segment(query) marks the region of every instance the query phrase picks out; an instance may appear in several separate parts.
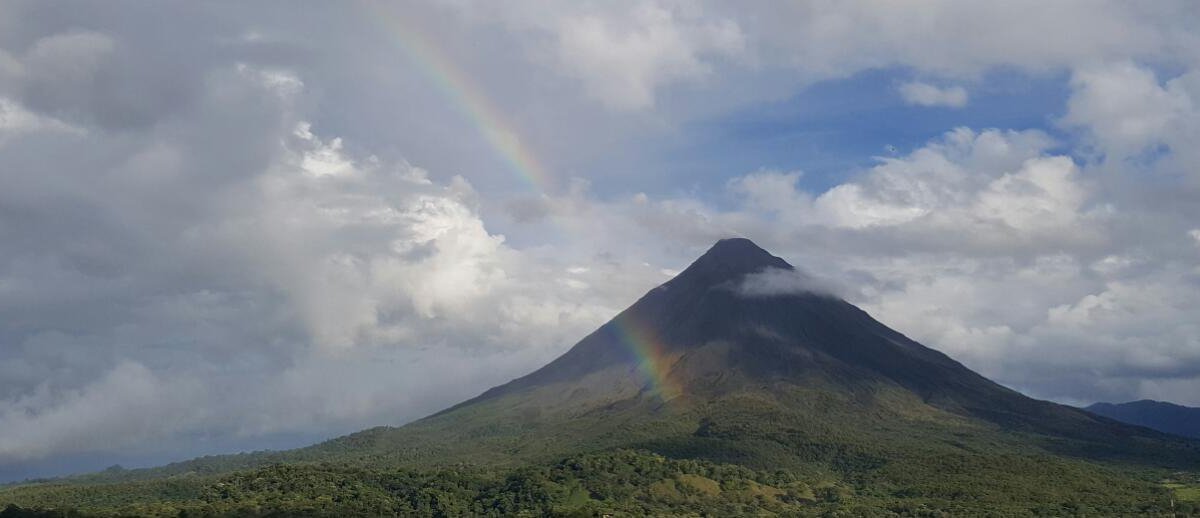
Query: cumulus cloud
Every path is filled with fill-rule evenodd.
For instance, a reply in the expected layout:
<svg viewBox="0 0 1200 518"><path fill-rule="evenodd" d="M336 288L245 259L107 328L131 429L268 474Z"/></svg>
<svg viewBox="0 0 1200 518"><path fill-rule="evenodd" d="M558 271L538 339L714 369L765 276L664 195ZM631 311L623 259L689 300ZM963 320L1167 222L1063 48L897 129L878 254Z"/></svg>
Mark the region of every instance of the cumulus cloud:
<svg viewBox="0 0 1200 518"><path fill-rule="evenodd" d="M1152 70L1127 61L1084 67L1076 70L1070 82L1074 92L1068 104L1068 109L1061 122L1068 126L1082 129L1092 138L1095 149L1119 161L1151 153L1161 153L1164 147L1182 153L1189 159L1195 158L1186 142L1200 134L1200 101L1200 74L1193 71L1171 79L1162 84Z"/></svg>
<svg viewBox="0 0 1200 518"><path fill-rule="evenodd" d="M942 87L918 81L901 83L897 89L905 103L923 106L938 106L954 108L962 108L968 103L968 94L966 89L960 86L952 86Z"/></svg>

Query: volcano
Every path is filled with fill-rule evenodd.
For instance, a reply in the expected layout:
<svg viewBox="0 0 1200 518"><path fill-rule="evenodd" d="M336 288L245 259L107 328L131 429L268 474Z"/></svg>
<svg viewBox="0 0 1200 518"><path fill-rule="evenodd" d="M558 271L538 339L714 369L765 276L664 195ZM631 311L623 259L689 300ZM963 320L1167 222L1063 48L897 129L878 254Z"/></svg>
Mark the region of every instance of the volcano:
<svg viewBox="0 0 1200 518"><path fill-rule="evenodd" d="M202 458L146 470L126 470L80 478L87 491L59 483L16 488L0 496L27 505L69 503L115 515L143 514L149 501L163 514L320 515L757 515L936 516L1121 515L1190 512L1197 507L1182 500L1200 489L1200 443L1027 396L989 380L956 361L893 330L746 238L721 240L676 277L654 289L543 368L438 413L400 427L377 427L297 450Z"/></svg>
<svg viewBox="0 0 1200 518"><path fill-rule="evenodd" d="M924 346L883 325L858 308L828 293L796 282L805 279L794 267L744 238L722 239L678 276L651 291L556 360L529 375L492 389L456 409L514 394L552 387L567 398L543 402L553 405L587 404L590 399L622 401L653 396L669 401L676 397L692 400L715 397L763 385L819 386L868 396L872 389L898 389L936 406L982 417L1036 424L1027 411L1061 412L1087 419L1086 415L1061 406L1041 405L984 378L941 353ZM764 279L754 284L769 284L772 272L789 285L760 294L746 288L758 274Z"/></svg>
<svg viewBox="0 0 1200 518"><path fill-rule="evenodd" d="M848 450L881 461L915 452L1037 452L1091 459L1177 464L1197 462L1196 445L1149 429L1120 423L1076 408L1030 398L983 377L954 360L895 331L848 302L824 290L793 266L742 237L721 240L676 277L657 287L544 367L432 416L399 428L379 427L316 446L314 451L363 451L405 465L437 466L463 462L507 465L617 447L642 448L670 456L697 457L764 468L780 467L825 468Z"/></svg>

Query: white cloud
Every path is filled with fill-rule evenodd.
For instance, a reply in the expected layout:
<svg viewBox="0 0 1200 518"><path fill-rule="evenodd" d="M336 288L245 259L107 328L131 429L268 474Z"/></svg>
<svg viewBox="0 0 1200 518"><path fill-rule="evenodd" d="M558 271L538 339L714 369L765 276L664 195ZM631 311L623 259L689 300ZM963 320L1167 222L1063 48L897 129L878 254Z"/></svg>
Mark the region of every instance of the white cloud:
<svg viewBox="0 0 1200 518"><path fill-rule="evenodd" d="M1072 77L1071 84L1075 92L1070 99L1067 112L1062 121L1066 125L1083 128L1094 137L1098 146L1118 159L1131 157L1157 145L1182 143L1181 138L1197 134L1200 124L1195 123L1200 114L1195 95L1200 93L1200 80L1193 74L1184 75L1161 85L1152 71L1129 62L1121 62L1105 65L1084 67L1077 70Z"/></svg>
<svg viewBox="0 0 1200 518"><path fill-rule="evenodd" d="M842 184L821 195L816 201L815 206L819 212L821 219L832 222L838 226L857 228L863 228L872 226L901 224L912 221L929 213L931 209L914 200L905 200L895 204L890 200L880 199L866 193L864 187L858 184ZM916 194L911 191L903 194Z"/></svg>
<svg viewBox="0 0 1200 518"><path fill-rule="evenodd" d="M1042 151L1051 144L1041 132L1000 132L992 130L980 132L958 129L906 157L884 159L861 179L836 186L815 199L809 219L833 226L857 229L905 225L947 232L963 232L982 242L1017 244L1028 240L1041 239L1056 240L1072 233L1078 238L1090 216L1083 210L1088 194L1073 160L1063 156L1042 156Z"/></svg>
<svg viewBox="0 0 1200 518"><path fill-rule="evenodd" d="M638 109L651 107L654 103L656 90L670 83L702 79L713 72L709 56L731 56L741 52L744 44L742 35L736 23L730 20L695 20L682 18L679 12L653 4L642 4L632 9L627 16L616 19L589 13L565 16L554 28L558 42L558 55L561 65L582 81L589 94L615 108Z"/></svg>
<svg viewBox="0 0 1200 518"><path fill-rule="evenodd" d="M747 274L735 288L738 294L748 297L766 297L801 294L814 294L838 296L839 290L834 287L832 282L818 278L797 269L769 268L761 272Z"/></svg>
<svg viewBox="0 0 1200 518"><path fill-rule="evenodd" d="M1045 231L1060 232L1076 228L1083 204L1088 193L1080 183L1078 169L1069 157L1055 157L1031 159L1024 164L1021 169L991 182L979 195L970 210L971 215L983 220L995 220L1016 231L1027 232Z"/></svg>
<svg viewBox="0 0 1200 518"><path fill-rule="evenodd" d="M807 210L812 197L796 189L796 185L803 173L799 171L786 172L768 171L764 170L734 178L727 183L727 187L734 192L744 196L757 206L767 211L793 214L798 210Z"/></svg>
<svg viewBox="0 0 1200 518"><path fill-rule="evenodd" d="M183 384L167 385L143 365L132 362L122 362L93 383L79 390L71 390L55 393L48 384L43 384L31 393L0 402L0 425L5 431L0 440L0 462L29 459L56 453L84 451L94 447L99 436L111 447L128 447L142 441L157 439L192 427L208 418L208 408L192 408L179 403L193 399L184 393L200 387Z"/></svg>
<svg viewBox="0 0 1200 518"><path fill-rule="evenodd" d="M39 131L52 131L82 134L85 130L70 125L58 120L31 112L12 100L0 97L0 144L5 137Z"/></svg>
<svg viewBox="0 0 1200 518"><path fill-rule="evenodd" d="M958 86L939 87L935 85L917 81L901 83L898 87L899 93L906 103L923 106L937 106L959 108L966 106L968 99L968 94L965 88Z"/></svg>

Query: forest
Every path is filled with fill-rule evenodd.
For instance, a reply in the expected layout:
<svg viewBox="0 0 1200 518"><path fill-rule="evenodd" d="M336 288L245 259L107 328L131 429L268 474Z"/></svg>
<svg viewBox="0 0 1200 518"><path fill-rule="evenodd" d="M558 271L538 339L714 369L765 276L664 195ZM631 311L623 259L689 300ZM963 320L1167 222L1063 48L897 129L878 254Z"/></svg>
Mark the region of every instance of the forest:
<svg viewBox="0 0 1200 518"><path fill-rule="evenodd" d="M622 449L574 456L553 464L500 470L461 465L434 470L383 469L332 463L274 465L222 475L183 474L164 479L125 482L53 483L10 487L0 491L0 502L7 504L0 517L233 516L558 516L818 516L839 517L1042 516L1199 515L1197 479L1146 470L1138 481L1092 464L1064 462L1030 456L969 456L915 459L910 462L834 467L826 472L763 471L726 463L689 459L674 459L646 451ZM1013 493L1026 495L1019 501L1012 500Z"/></svg>

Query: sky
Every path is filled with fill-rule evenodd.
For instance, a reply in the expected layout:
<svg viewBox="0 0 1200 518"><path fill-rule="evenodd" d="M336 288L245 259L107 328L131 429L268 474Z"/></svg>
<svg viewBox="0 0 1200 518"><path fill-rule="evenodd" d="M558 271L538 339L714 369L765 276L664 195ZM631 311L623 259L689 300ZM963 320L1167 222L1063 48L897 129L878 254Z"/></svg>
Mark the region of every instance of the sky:
<svg viewBox="0 0 1200 518"><path fill-rule="evenodd" d="M1200 5L1185 1L854 1L750 2L662 1L192 2L0 0L0 481L124 466L146 466L208 454L295 447L375 425L401 425L541 366L725 237L746 236L822 281L888 325L1011 388L1070 405L1149 398L1200 406L1200 64Z"/></svg>

